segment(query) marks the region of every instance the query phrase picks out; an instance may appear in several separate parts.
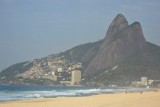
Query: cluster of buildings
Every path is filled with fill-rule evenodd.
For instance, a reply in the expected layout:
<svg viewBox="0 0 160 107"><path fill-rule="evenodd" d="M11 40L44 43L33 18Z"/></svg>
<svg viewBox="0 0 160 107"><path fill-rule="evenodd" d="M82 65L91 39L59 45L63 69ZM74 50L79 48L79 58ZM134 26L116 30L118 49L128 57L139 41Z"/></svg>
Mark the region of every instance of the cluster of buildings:
<svg viewBox="0 0 160 107"><path fill-rule="evenodd" d="M80 85L81 83L81 73L83 66L82 68L82 63L78 62L72 62L74 61L65 60L67 59L63 57L65 56L48 56L50 57L39 59L35 59L33 62L33 66L31 68L24 72L15 76L18 78L22 78L18 80L24 81L25 79L29 79L34 81L35 80L40 79L53 80L55 82L59 83L61 85Z"/></svg>
<svg viewBox="0 0 160 107"><path fill-rule="evenodd" d="M132 81L132 82L131 86L140 87L150 88L151 87L160 87L160 80L155 80L149 79L149 81L147 77L141 77L141 81Z"/></svg>
<svg viewBox="0 0 160 107"><path fill-rule="evenodd" d="M81 71L77 70L75 70L71 72L71 80L69 81L60 81L61 84L66 86L70 86L81 85Z"/></svg>
<svg viewBox="0 0 160 107"><path fill-rule="evenodd" d="M70 63L70 65L68 66L61 66L56 68L58 69L53 68L55 69L51 69L52 73L52 77L53 81L57 81L60 82L61 86L62 85L68 86L81 85L81 70L80 70L82 67L81 63ZM55 64L54 65L55 67Z"/></svg>

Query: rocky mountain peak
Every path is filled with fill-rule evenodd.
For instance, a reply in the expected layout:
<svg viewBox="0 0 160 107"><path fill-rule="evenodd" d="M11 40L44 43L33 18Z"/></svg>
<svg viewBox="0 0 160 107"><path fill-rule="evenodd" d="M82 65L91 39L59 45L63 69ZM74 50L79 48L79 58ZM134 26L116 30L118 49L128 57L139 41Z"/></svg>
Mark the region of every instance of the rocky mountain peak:
<svg viewBox="0 0 160 107"><path fill-rule="evenodd" d="M121 14L118 14L114 19L110 25L107 32L106 37L105 39L109 40L114 34L127 27L128 27L128 22L125 17Z"/></svg>
<svg viewBox="0 0 160 107"><path fill-rule="evenodd" d="M90 76L99 72L105 71L106 70L110 67L112 67L116 65L124 60L128 57L132 55L132 54L146 46L146 41L143 34L141 26L139 22L136 22L130 25L128 25L128 23L126 19L122 14L118 14L115 18L110 25L103 43L98 51L96 56L95 56L89 64L84 74L87 76Z"/></svg>

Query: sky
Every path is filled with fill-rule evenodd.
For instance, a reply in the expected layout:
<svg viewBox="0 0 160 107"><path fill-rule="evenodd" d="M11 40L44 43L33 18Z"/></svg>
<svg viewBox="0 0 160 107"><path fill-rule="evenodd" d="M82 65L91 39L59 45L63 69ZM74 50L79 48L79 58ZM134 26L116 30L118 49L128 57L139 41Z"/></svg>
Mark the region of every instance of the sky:
<svg viewBox="0 0 160 107"><path fill-rule="evenodd" d="M86 43L90 42L94 42L103 39L105 36L109 25L118 13L122 13L126 18L130 24L136 21L140 22L143 30L144 35L146 40L160 46L160 0L0 0L0 71L10 66L10 65L43 57L65 51L75 46Z"/></svg>

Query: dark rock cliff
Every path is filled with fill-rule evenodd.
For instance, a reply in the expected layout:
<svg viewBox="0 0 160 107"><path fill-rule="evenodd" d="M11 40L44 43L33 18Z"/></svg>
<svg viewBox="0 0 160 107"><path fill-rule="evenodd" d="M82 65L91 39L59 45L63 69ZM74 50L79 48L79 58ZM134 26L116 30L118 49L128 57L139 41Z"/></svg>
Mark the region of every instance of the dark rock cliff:
<svg viewBox="0 0 160 107"><path fill-rule="evenodd" d="M92 60L85 71L84 75L87 76L92 76L92 75L105 70L110 67L112 67L114 66L137 51L141 49L147 45L142 30L140 23L136 22L130 25L128 25L128 23L125 17L121 14L120 14L116 16L116 17L112 22L108 29L106 36L103 43L100 47L99 52L98 50L97 54Z"/></svg>

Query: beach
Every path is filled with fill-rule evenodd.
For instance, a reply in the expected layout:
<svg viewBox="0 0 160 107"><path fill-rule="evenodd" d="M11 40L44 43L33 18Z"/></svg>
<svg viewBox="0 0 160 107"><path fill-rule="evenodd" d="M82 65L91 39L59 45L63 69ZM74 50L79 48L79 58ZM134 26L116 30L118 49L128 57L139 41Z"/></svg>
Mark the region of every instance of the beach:
<svg viewBox="0 0 160 107"><path fill-rule="evenodd" d="M28 100L14 101L0 102L0 107L152 107L159 107L160 105L160 92L150 91L146 92L144 92L126 93L128 94L124 93L108 94L104 94L89 96L77 97L73 97L55 98L45 98Z"/></svg>

